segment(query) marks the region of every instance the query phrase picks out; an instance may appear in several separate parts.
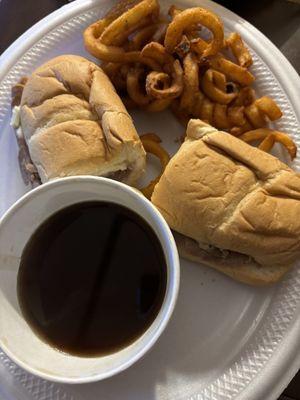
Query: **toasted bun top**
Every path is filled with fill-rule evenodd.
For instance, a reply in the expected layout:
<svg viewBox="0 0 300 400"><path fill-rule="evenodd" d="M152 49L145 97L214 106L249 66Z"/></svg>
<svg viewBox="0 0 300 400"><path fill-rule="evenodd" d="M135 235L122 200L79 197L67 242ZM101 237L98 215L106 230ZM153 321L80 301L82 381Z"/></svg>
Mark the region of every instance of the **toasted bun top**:
<svg viewBox="0 0 300 400"><path fill-rule="evenodd" d="M188 126L186 140L177 153L171 160L154 191L151 201L158 207L172 229L199 242L205 243L251 256L254 260L263 265L281 265L293 263L300 255L300 176L273 156L247 144L235 137L215 129L199 120L191 120Z"/></svg>
<svg viewBox="0 0 300 400"><path fill-rule="evenodd" d="M63 55L50 60L35 70L29 78L25 85L21 99L20 117L22 129L32 160L36 166L43 182L57 177L80 174L107 175L116 171L128 169L127 182L132 184L144 170L145 162L145 153L130 116L107 76L96 64L82 57L73 55Z"/></svg>

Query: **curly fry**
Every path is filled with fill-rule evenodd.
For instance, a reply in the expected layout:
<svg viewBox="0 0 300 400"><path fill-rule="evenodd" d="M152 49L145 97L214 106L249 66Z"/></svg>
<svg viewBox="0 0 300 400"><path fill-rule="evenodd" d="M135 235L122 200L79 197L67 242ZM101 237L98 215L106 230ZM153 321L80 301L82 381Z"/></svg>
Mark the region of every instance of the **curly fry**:
<svg viewBox="0 0 300 400"><path fill-rule="evenodd" d="M148 66L153 70L160 71L161 69L160 65L155 62L154 60L143 57L139 51L132 51L126 52L123 48L115 46L109 46L104 44L99 41L99 36L104 30L108 23L106 20L99 20L93 24L88 27L83 33L85 46L88 52L97 58L103 61L109 62L122 63L142 63Z"/></svg>
<svg viewBox="0 0 300 400"><path fill-rule="evenodd" d="M158 63L163 66L167 64L173 64L175 60L174 59L165 49L164 46L159 43L154 42L150 42L142 49L141 54L144 57L155 60Z"/></svg>
<svg viewBox="0 0 300 400"><path fill-rule="evenodd" d="M234 127L230 128L229 133L234 136L239 137L241 134L242 136L243 131L242 131L241 127L232 126Z"/></svg>
<svg viewBox="0 0 300 400"><path fill-rule="evenodd" d="M282 144L287 150L292 160L296 157L297 153L297 147L296 145L290 137L286 134L282 132L278 131L273 131L273 135L275 135L275 142L278 142Z"/></svg>
<svg viewBox="0 0 300 400"><path fill-rule="evenodd" d="M234 98L238 95L235 93L226 93L221 90L216 86L214 78L214 72L212 69L208 69L205 73L202 79L201 83L203 91L211 100L221 104L228 104L234 100Z"/></svg>
<svg viewBox="0 0 300 400"><path fill-rule="evenodd" d="M200 116L201 119L208 122L210 124L214 123L213 122L214 103L212 103L209 99L205 97L203 100L201 105Z"/></svg>
<svg viewBox="0 0 300 400"><path fill-rule="evenodd" d="M116 37L125 36L123 37L127 38L129 34L138 29L144 23L143 19L151 15L156 13L158 16L159 10L159 5L157 0L143 0L122 14L105 28L100 37L100 42L105 45L113 45Z"/></svg>
<svg viewBox="0 0 300 400"><path fill-rule="evenodd" d="M157 138L153 139L149 139L149 135L148 137L141 136L140 138L144 147L145 151L154 155L158 157L161 163L161 170L160 174L145 187L141 189L141 192L149 199L151 199L152 194L156 184L157 184L167 165L170 159L170 157L168 153L163 149L158 142Z"/></svg>
<svg viewBox="0 0 300 400"><path fill-rule="evenodd" d="M109 62L109 63L102 64L101 66L104 71L108 76L112 82L116 89L121 91L126 89L127 87L126 79L128 71L129 66L126 64L123 65L119 63L113 63Z"/></svg>
<svg viewBox="0 0 300 400"><path fill-rule="evenodd" d="M146 43L154 34L156 32L159 25L160 24L156 23L145 27L135 33L135 34L132 38L129 46L130 50L141 50L142 48Z"/></svg>
<svg viewBox="0 0 300 400"><path fill-rule="evenodd" d="M186 128L190 118L189 117L181 108L180 110L179 99L176 99L172 101L171 106L171 110L173 114L181 125Z"/></svg>
<svg viewBox="0 0 300 400"><path fill-rule="evenodd" d="M112 21L114 20L131 8L140 2L140 0L120 0L105 14L104 18L109 20Z"/></svg>
<svg viewBox="0 0 300 400"><path fill-rule="evenodd" d="M177 97L182 93L183 87L183 71L180 64L177 59L173 64L172 83L170 87L166 88L159 88L160 82L166 82L168 75L164 73L152 72L147 76L146 81L146 89L147 93L155 98L160 99L167 99L165 98L173 99Z"/></svg>
<svg viewBox="0 0 300 400"><path fill-rule="evenodd" d="M219 71L212 70L213 72L213 76L212 76L215 86L223 92L227 93L227 87L226 78L224 74L219 72Z"/></svg>
<svg viewBox="0 0 300 400"><path fill-rule="evenodd" d="M183 35L181 40L177 46L175 47L174 51L178 56L182 58L189 53L191 48L190 43L190 41L186 35Z"/></svg>
<svg viewBox="0 0 300 400"><path fill-rule="evenodd" d="M250 143L254 141L266 138L271 132L266 128L262 129L257 129L245 132L241 137L240 135L240 139L246 142L246 143Z"/></svg>
<svg viewBox="0 0 300 400"><path fill-rule="evenodd" d="M248 86L244 87L238 92L238 93L237 97L234 102L234 105L237 106L248 106L252 104L255 100L256 98L254 89Z"/></svg>
<svg viewBox="0 0 300 400"><path fill-rule="evenodd" d="M164 39L168 24L168 22L164 22L162 21L159 25L155 33L153 34L152 41L160 43L162 43Z"/></svg>
<svg viewBox="0 0 300 400"><path fill-rule="evenodd" d="M272 121L274 121L281 118L282 117L282 113L279 107L276 102L272 99L266 96L264 96L254 101L254 103L264 115L265 115Z"/></svg>
<svg viewBox="0 0 300 400"><path fill-rule="evenodd" d="M168 11L168 14L172 19L177 15L179 14L184 10L180 8L175 5L174 5L170 6L170 7Z"/></svg>
<svg viewBox="0 0 300 400"><path fill-rule="evenodd" d="M244 124L241 126L235 126L231 128L230 128L229 132L233 135L235 136L239 136L243 134L245 132L247 132L253 129L253 127L247 119L246 119Z"/></svg>
<svg viewBox="0 0 300 400"><path fill-rule="evenodd" d="M130 98L137 104L142 106L144 105L145 106L149 104L150 100L149 96L143 92L142 87L141 89L140 81L144 74L144 71L140 68L136 67L130 69L127 75L127 91Z"/></svg>
<svg viewBox="0 0 300 400"><path fill-rule="evenodd" d="M152 132L150 132L145 134L144 134L140 136L140 139L143 140L148 140L153 141L157 143L161 143L162 141L160 137L156 134Z"/></svg>
<svg viewBox="0 0 300 400"><path fill-rule="evenodd" d="M217 15L209 11L199 7L187 9L175 16L173 20L169 25L166 34L164 43L167 50L171 53L173 53L175 48L180 41L184 31L192 25L196 24L200 24L208 28L213 33L213 39L201 55L204 57L211 55L215 55L223 46L224 37L223 24Z"/></svg>
<svg viewBox="0 0 300 400"><path fill-rule="evenodd" d="M230 128L230 126L227 115L227 105L217 103L214 105L213 118L213 126L214 126L219 129L226 129Z"/></svg>
<svg viewBox="0 0 300 400"><path fill-rule="evenodd" d="M204 100L205 97L203 93L200 90L196 93L194 101L194 106L192 112L192 116L197 118L201 118L201 117L200 113L202 108L202 104Z"/></svg>
<svg viewBox="0 0 300 400"><path fill-rule="evenodd" d="M261 113L257 106L254 103L245 108L245 114L248 119L252 125L256 128L260 128L265 126L266 124L266 119L264 115L264 114Z"/></svg>
<svg viewBox="0 0 300 400"><path fill-rule="evenodd" d="M110 77L119 72L120 69L122 65L121 63L103 62L101 65L101 67L106 74Z"/></svg>
<svg viewBox="0 0 300 400"><path fill-rule="evenodd" d="M228 118L230 125L236 127L240 127L244 125L246 121L244 115L244 107L242 106L240 107L238 106L228 107Z"/></svg>
<svg viewBox="0 0 300 400"><path fill-rule="evenodd" d="M187 36L191 43L191 50L201 55L202 54L208 49L209 45L209 43L198 36L196 39L192 33L187 33Z"/></svg>
<svg viewBox="0 0 300 400"><path fill-rule="evenodd" d="M160 89L160 90L164 90L166 86L170 84L170 78L168 74L163 72L153 72L149 73L146 79L146 92L152 95L152 87L156 87ZM157 98L162 98L158 96L157 96Z"/></svg>
<svg viewBox="0 0 300 400"><path fill-rule="evenodd" d="M248 68L252 65L253 61L251 55L249 51L245 45L241 37L238 33L235 32L230 34L230 35L226 40L226 45L229 46L238 62L238 64L242 67Z"/></svg>
<svg viewBox="0 0 300 400"><path fill-rule="evenodd" d="M195 98L197 94L200 90L199 85L199 68L196 57L192 53L188 53L183 60L184 72L183 78L184 86L180 101L180 108L184 110L189 114L191 114L193 109L195 105Z"/></svg>
<svg viewBox="0 0 300 400"><path fill-rule="evenodd" d="M129 25L127 30L116 35L110 45L123 47L124 50L129 50L129 37L136 32L137 32L148 26L153 24L153 19L151 15L142 19L134 25L130 26ZM105 29L103 33L105 33L106 29L110 29L110 25ZM101 40L101 36L99 40L102 44Z"/></svg>
<svg viewBox="0 0 300 400"><path fill-rule="evenodd" d="M274 139L275 142L279 142L280 143L286 148L289 153L292 160L296 157L297 149L296 145L290 137L284 133L276 130L274 130L267 128L263 128L261 129L257 129L250 131L247 132L240 136L240 139L248 143L251 142L258 140L265 139L268 135L273 135Z"/></svg>
<svg viewBox="0 0 300 400"><path fill-rule="evenodd" d="M142 107L145 111L150 112L160 112L168 108L170 105L173 99L168 99L168 98L166 99L157 99L153 101L149 104L143 107Z"/></svg>
<svg viewBox="0 0 300 400"><path fill-rule="evenodd" d="M212 68L218 71L223 73L228 79L238 83L243 86L248 86L252 84L255 79L254 77L247 69L240 66L223 57L224 56L217 55L210 60L210 64Z"/></svg>
<svg viewBox="0 0 300 400"><path fill-rule="evenodd" d="M269 152L272 148L275 142L275 136L271 133L265 137L258 147L261 150L267 152Z"/></svg>

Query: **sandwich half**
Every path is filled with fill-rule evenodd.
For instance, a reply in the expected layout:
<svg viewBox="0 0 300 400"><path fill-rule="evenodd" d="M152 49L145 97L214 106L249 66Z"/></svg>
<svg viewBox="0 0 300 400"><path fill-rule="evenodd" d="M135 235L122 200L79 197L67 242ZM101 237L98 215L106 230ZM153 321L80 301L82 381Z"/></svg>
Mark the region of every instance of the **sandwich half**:
<svg viewBox="0 0 300 400"><path fill-rule="evenodd" d="M199 120L191 120L188 125L186 139L177 153L171 160L155 189L151 200L162 214L174 232L180 255L185 258L214 268L239 281L255 285L265 285L278 281L300 257L300 176L275 157L247 144L235 137L220 131Z"/></svg>
<svg viewBox="0 0 300 400"><path fill-rule="evenodd" d="M17 130L17 135L20 148L20 159L23 169L33 176L37 173L42 183L56 178L74 175L94 175L111 177L133 185L145 169L145 151L133 124L132 120L110 81L101 69L94 63L82 57L73 55L62 55L47 62L34 71L29 77L14 88L13 93L13 125Z"/></svg>

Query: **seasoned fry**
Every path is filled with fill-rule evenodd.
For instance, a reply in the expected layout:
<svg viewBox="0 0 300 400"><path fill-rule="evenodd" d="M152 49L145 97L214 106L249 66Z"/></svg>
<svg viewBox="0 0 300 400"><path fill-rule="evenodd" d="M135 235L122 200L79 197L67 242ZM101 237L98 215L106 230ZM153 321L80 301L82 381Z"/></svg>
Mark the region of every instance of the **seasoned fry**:
<svg viewBox="0 0 300 400"><path fill-rule="evenodd" d="M153 34L152 41L160 43L163 43L164 39L168 24L167 22L162 22L160 23L159 23L158 27L155 33Z"/></svg>
<svg viewBox="0 0 300 400"><path fill-rule="evenodd" d="M190 39L191 43L191 50L199 54L199 55L203 55L204 52L207 51L209 44L208 42L199 37L195 39L192 33L187 33L187 37Z"/></svg>
<svg viewBox="0 0 300 400"><path fill-rule="evenodd" d="M160 16L158 0L121 0L105 17L88 27L84 33L85 46L90 53L101 60L103 68L129 108L138 107L148 112L158 112L170 107L180 122L185 126L190 118L199 118L242 139L251 143L257 138L261 142L258 147L265 151L269 151L275 142L279 142L287 148L292 158L296 155L296 147L292 140L283 133L265 128L269 121L275 121L282 117L282 112L274 100L265 95L257 99L252 85L255 79L248 69L254 61L240 34L233 32L224 40L223 24L213 12L197 7L184 10L176 6L171 6L168 12L171 18ZM212 33L212 38L204 40L200 35L204 26ZM234 56L235 62L228 59L224 50L230 50Z"/></svg>
<svg viewBox="0 0 300 400"><path fill-rule="evenodd" d="M253 129L253 127L247 119L245 119L245 123L241 126L237 126L230 128L229 132L233 135L235 136L239 136L243 134L245 132L247 132Z"/></svg>
<svg viewBox="0 0 300 400"><path fill-rule="evenodd" d="M231 127L230 126L227 115L227 106L223 104L220 104L216 103L214 107L213 116L213 125L219 129L228 129Z"/></svg>
<svg viewBox="0 0 300 400"><path fill-rule="evenodd" d="M191 53L186 55L183 61L184 69L184 74L183 78L184 86L180 101L180 108L187 112L189 114L191 114L193 109L195 105L196 94L200 91L199 86L199 68L196 57Z"/></svg>
<svg viewBox="0 0 300 400"><path fill-rule="evenodd" d="M175 16L179 14L184 10L174 5L173 5L169 7L168 14L173 20Z"/></svg>
<svg viewBox="0 0 300 400"><path fill-rule="evenodd" d="M87 50L89 52L94 56L102 61L120 63L142 63L148 66L153 70L158 71L161 69L159 64L157 64L154 60L143 57L139 51L132 51L126 52L123 48L115 46L108 46L100 42L99 36L103 31L107 25L107 20L100 20L95 23L89 26L84 32L84 43Z"/></svg>
<svg viewBox="0 0 300 400"><path fill-rule="evenodd" d="M296 157L297 153L297 147L296 145L290 137L286 134L282 132L278 131L273 131L273 135L275 135L275 141L280 143L286 148L289 153L292 160Z"/></svg>
<svg viewBox="0 0 300 400"><path fill-rule="evenodd" d="M200 116L201 119L208 122L209 124L213 124L213 119L214 105L208 98L204 97L204 98L201 105Z"/></svg>
<svg viewBox="0 0 300 400"><path fill-rule="evenodd" d="M234 107L229 107L227 112L228 114L228 120L230 125L234 127L242 127L245 123L246 121L244 115L244 107L242 106L232 106Z"/></svg>
<svg viewBox="0 0 300 400"><path fill-rule="evenodd" d="M168 108L170 105L173 99L168 98L166 99L157 99L153 101L149 104L144 107L142 107L145 111L150 112L159 112L164 110Z"/></svg>
<svg viewBox="0 0 300 400"><path fill-rule="evenodd" d="M221 73L218 71L212 70L213 72L213 81L216 87L222 91L223 92L227 93L227 86L226 79L225 75Z"/></svg>
<svg viewBox="0 0 300 400"><path fill-rule="evenodd" d="M181 67L180 63L177 59L173 64L172 80L172 84L167 88L160 88L161 82L164 83L166 82L168 75L164 73L152 72L147 76L146 81L146 89L147 93L155 98L160 99L167 99L165 98L173 99L177 97L182 93L183 87L183 71Z"/></svg>
<svg viewBox="0 0 300 400"><path fill-rule="evenodd" d="M161 139L156 133L150 132L145 134L144 134L139 137L143 140L148 140L153 141L157 143L161 143L162 140Z"/></svg>
<svg viewBox="0 0 300 400"><path fill-rule="evenodd" d="M89 52L94 56L104 61L108 61L119 62L124 54L126 52L122 48L114 46L106 46L99 42L99 36L109 24L111 21L103 19L105 20L100 20L89 26L86 29L83 34L84 39L84 43L87 50Z"/></svg>
<svg viewBox="0 0 300 400"><path fill-rule="evenodd" d="M177 119L181 124L185 129L190 119L189 117L184 111L180 109L180 107L178 99L176 99L172 101L171 106L172 113L176 116Z"/></svg>
<svg viewBox="0 0 300 400"><path fill-rule="evenodd" d="M253 89L251 87L247 86L245 87L244 87L240 90L234 103L235 106L248 106L252 104L255 100L255 93Z"/></svg>
<svg viewBox="0 0 300 400"><path fill-rule="evenodd" d="M241 127L235 126L229 129L229 133L234 136L239 137L241 135L242 135L243 132Z"/></svg>
<svg viewBox="0 0 300 400"><path fill-rule="evenodd" d="M152 24L153 20L152 16L147 16L149 17L144 18L134 25L128 27L127 31L121 32L119 35L115 36L111 44L109 45L117 46L121 46L124 50L128 51L129 49L129 42L128 38L133 34L138 31ZM101 36L99 39L100 43L101 41ZM112 25L109 25L108 29ZM105 33L106 29L105 29L103 33Z"/></svg>
<svg viewBox="0 0 300 400"><path fill-rule="evenodd" d="M229 46L238 62L238 64L242 67L248 68L252 65L253 61L251 55L249 51L245 45L241 37L238 33L235 32L230 34L230 35L226 40L226 45Z"/></svg>
<svg viewBox="0 0 300 400"><path fill-rule="evenodd" d="M199 90L195 97L194 106L192 112L192 116L196 118L201 118L201 112L202 104L205 98L204 94Z"/></svg>
<svg viewBox="0 0 300 400"><path fill-rule="evenodd" d="M264 127L266 124L266 120L264 114L261 113L257 106L254 103L245 108L245 114L249 121L253 126L253 127L258 128Z"/></svg>
<svg viewBox="0 0 300 400"><path fill-rule="evenodd" d="M176 54L177 54L182 58L189 53L191 48L190 44L190 40L188 39L186 35L183 35L181 40L177 46L176 46L174 50Z"/></svg>
<svg viewBox="0 0 300 400"><path fill-rule="evenodd" d="M108 76L115 85L115 77L119 75L122 64L118 63L104 62L106 63L102 63L101 67L103 70Z"/></svg>
<svg viewBox="0 0 300 400"><path fill-rule="evenodd" d="M205 73L202 80L201 84L203 91L206 95L211 100L220 104L224 104L226 105L233 101L234 99L237 95L236 93L228 93L224 92L217 87L215 83L214 76L214 72L212 69L208 69Z"/></svg>
<svg viewBox="0 0 300 400"><path fill-rule="evenodd" d="M272 148L275 142L275 136L271 133L265 137L258 147L259 149L264 151L267 152L271 151Z"/></svg>
<svg viewBox="0 0 300 400"><path fill-rule="evenodd" d="M118 37L122 37L127 38L129 34L133 32L143 25L144 19L150 15L155 14L158 16L159 10L159 5L157 0L142 0L117 18L108 25L103 31L100 37L100 42L105 45L110 45L114 44L114 40Z"/></svg>
<svg viewBox="0 0 300 400"><path fill-rule="evenodd" d="M110 21L110 22L114 20L124 13L125 12L141 1L139 0L120 0L106 13L104 17L105 19Z"/></svg>
<svg viewBox="0 0 300 400"><path fill-rule="evenodd" d="M262 97L256 100L254 104L258 107L260 111L264 114L272 121L274 121L281 118L282 117L282 113L279 107L274 100L269 97L265 96Z"/></svg>
<svg viewBox="0 0 300 400"><path fill-rule="evenodd" d="M150 100L150 97L143 91L141 86L140 81L144 74L144 72L141 68L135 67L136 68L132 68L128 71L127 78L127 91L129 95L130 98L137 104L141 106L145 106L149 104Z"/></svg>
<svg viewBox="0 0 300 400"><path fill-rule="evenodd" d="M194 99L194 103L195 103L192 111L192 115L197 118L201 118L201 114L200 116L203 101L204 101L205 96L200 89L199 90L196 94L195 98Z"/></svg>
<svg viewBox="0 0 300 400"><path fill-rule="evenodd" d="M116 89L122 91L127 89L127 74L129 69L129 65L125 64L116 63L112 63L108 62L110 63L105 63L101 65L104 71L109 77L114 85Z"/></svg>
<svg viewBox="0 0 300 400"><path fill-rule="evenodd" d="M159 43L154 42L150 42L142 49L141 54L144 57L155 60L156 62L162 66L164 66L167 64L173 64L175 60L174 60L173 56L168 53L167 52L164 47L164 46Z"/></svg>
<svg viewBox="0 0 300 400"><path fill-rule="evenodd" d="M141 50L146 43L154 34L156 32L159 25L160 24L156 23L145 27L141 30L137 31L131 40L130 45L130 50Z"/></svg>
<svg viewBox="0 0 300 400"><path fill-rule="evenodd" d="M180 41L184 31L192 25L196 24L200 24L212 31L213 39L203 53L202 56L206 57L210 55L215 55L222 48L224 39L223 24L216 14L199 7L192 8L187 9L177 14L169 25L166 34L164 44L167 50L171 53L173 53L175 48Z"/></svg>
<svg viewBox="0 0 300 400"><path fill-rule="evenodd" d="M170 159L169 155L159 143L157 139L158 138L160 142L161 140L157 137L154 140L151 133L151 138L149 138L149 135L141 136L140 138L144 147L145 151L154 155L159 158L159 159L161 163L161 170L158 176L153 180L145 187L141 189L141 192L149 199L150 199L153 192L155 186L158 182L166 167Z"/></svg>
<svg viewBox="0 0 300 400"><path fill-rule="evenodd" d="M170 78L168 74L163 72L151 72L147 75L146 82L146 92L150 95L155 98L160 99L162 98L160 94L160 92L165 90L168 85L169 87L170 83ZM159 94L157 94L157 91L159 91ZM166 99L169 96L165 96ZM154 89L157 88L156 90Z"/></svg>
<svg viewBox="0 0 300 400"><path fill-rule="evenodd" d="M211 67L216 70L223 73L228 79L238 83L242 86L248 86L252 84L255 79L253 75L246 69L230 61L219 55L211 58L210 63Z"/></svg>
<svg viewBox="0 0 300 400"><path fill-rule="evenodd" d="M284 133L276 130L273 130L268 128L264 128L262 129L258 129L250 131L247 132L240 136L240 139L248 143L250 143L254 141L264 139L270 135L273 135L274 139L275 142L279 142L280 143L286 148L289 153L292 160L296 157L297 149L296 145L290 137Z"/></svg>
<svg viewBox="0 0 300 400"><path fill-rule="evenodd" d="M266 128L265 128L263 129L257 129L245 132L241 137L240 135L240 139L248 143L266 138L271 132L269 131L272 131Z"/></svg>

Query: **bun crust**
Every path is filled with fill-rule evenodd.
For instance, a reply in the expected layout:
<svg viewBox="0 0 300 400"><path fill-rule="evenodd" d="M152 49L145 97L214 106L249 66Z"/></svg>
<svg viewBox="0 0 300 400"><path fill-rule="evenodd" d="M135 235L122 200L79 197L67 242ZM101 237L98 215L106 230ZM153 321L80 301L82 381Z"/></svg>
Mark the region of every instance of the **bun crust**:
<svg viewBox="0 0 300 400"><path fill-rule="evenodd" d="M42 182L60 177L83 174L109 176L115 172L127 170L126 174L121 175L124 182L131 184L143 173L145 166L145 152L133 124L132 120L110 81L101 68L81 56L65 55L54 58L38 68L29 78L23 90L20 107L20 117L22 130L33 162L36 166Z"/></svg>
<svg viewBox="0 0 300 400"><path fill-rule="evenodd" d="M172 158L154 191L152 201L163 215L172 229L200 243L209 244L221 249L225 249L250 256L259 265L276 267L289 266L300 257L300 176L273 156L247 144L235 137L215 129L199 120L191 120L188 127L186 140L176 155Z"/></svg>

